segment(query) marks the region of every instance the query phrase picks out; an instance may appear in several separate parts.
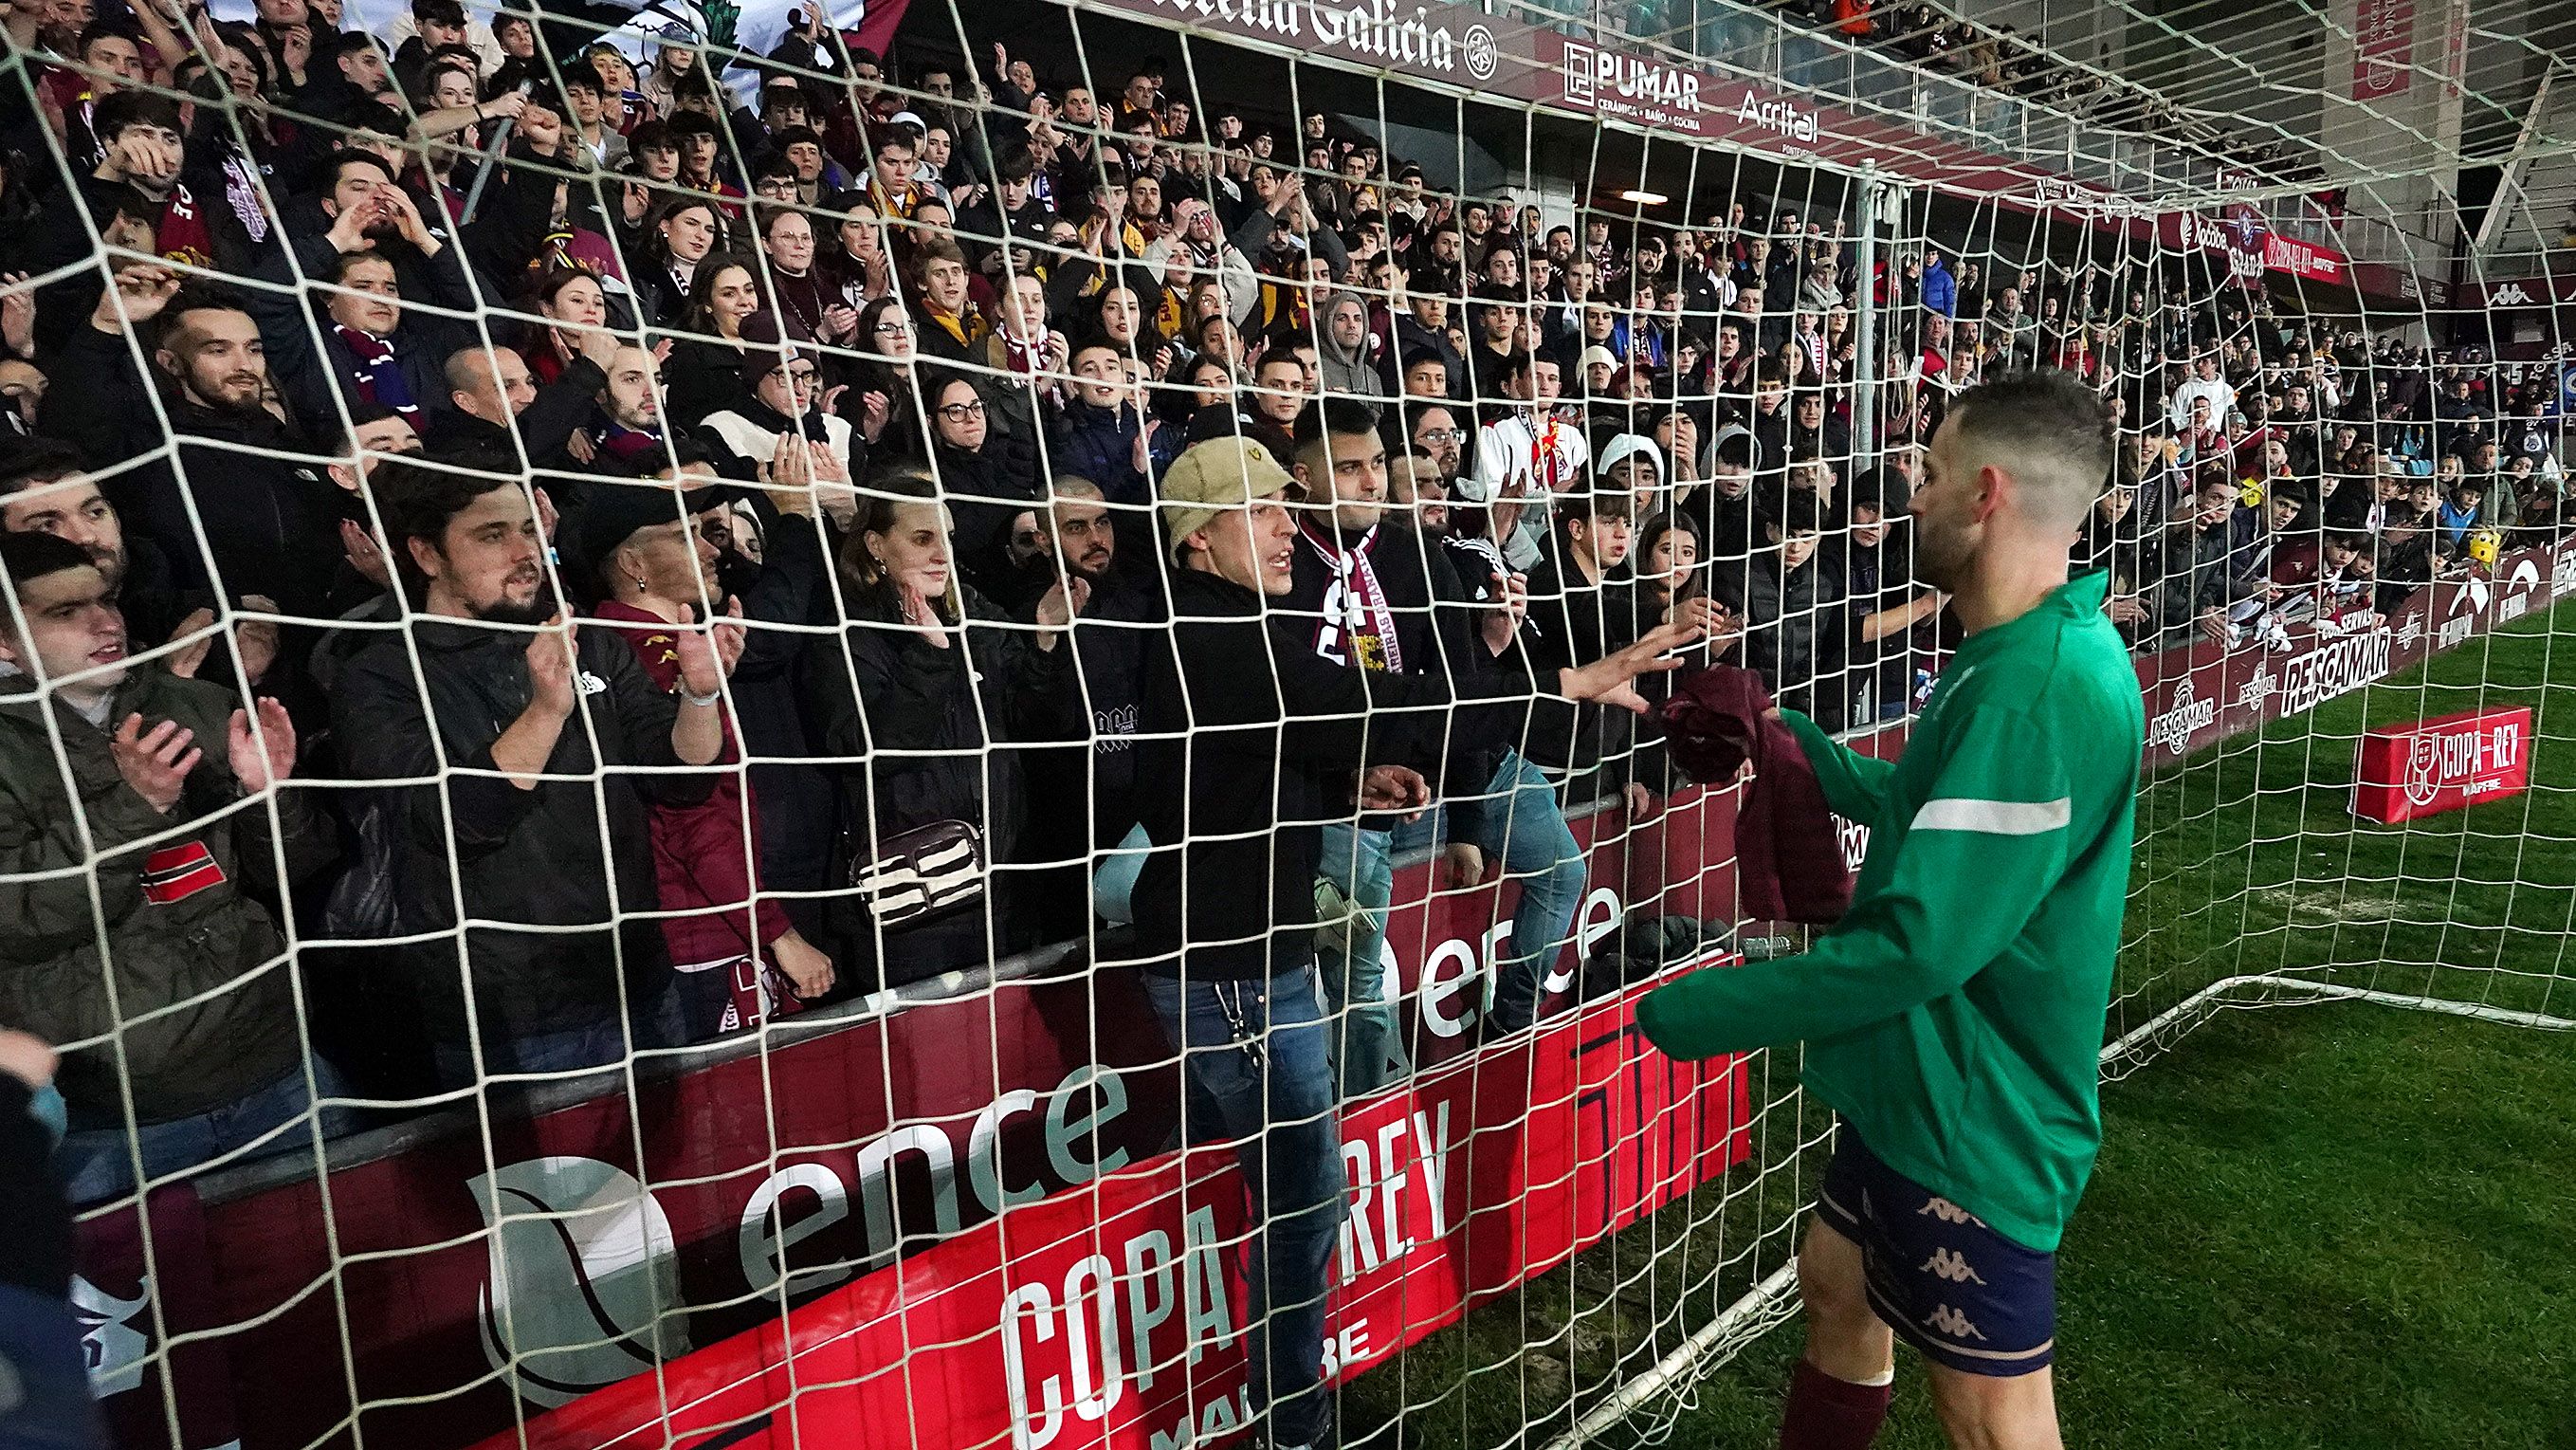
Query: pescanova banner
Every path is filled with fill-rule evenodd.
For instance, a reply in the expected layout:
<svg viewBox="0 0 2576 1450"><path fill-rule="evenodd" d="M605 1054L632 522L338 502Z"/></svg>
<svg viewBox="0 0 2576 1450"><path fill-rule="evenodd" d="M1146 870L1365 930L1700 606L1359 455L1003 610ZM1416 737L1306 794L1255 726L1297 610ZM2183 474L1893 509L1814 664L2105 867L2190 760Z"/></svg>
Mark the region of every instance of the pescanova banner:
<svg viewBox="0 0 2576 1450"><path fill-rule="evenodd" d="M2504 554L2492 575L2477 574L2419 589L2393 613L2353 629L2311 625L2290 627L2287 651L2248 646L2231 650L2205 643L2141 658L2138 665L2147 716L2147 762L2151 767L2268 720L2301 713L2378 680L2576 593L2576 538L2549 547Z"/></svg>

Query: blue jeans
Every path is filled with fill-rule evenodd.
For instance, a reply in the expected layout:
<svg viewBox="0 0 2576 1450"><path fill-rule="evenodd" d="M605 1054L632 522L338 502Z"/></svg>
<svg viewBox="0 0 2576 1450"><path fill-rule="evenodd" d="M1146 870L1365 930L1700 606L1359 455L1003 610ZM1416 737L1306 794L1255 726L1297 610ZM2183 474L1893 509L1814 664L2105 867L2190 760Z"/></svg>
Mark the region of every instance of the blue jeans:
<svg viewBox="0 0 2576 1450"><path fill-rule="evenodd" d="M1586 859L1573 837L1553 787L1539 767L1512 751L1504 755L1487 790L1482 848L1490 861L1498 858L1522 890L1513 917L1510 948L1497 977L1489 1018L1502 1030L1519 1030L1534 1021L1542 981L1558 958L1582 904L1587 881Z"/></svg>
<svg viewBox="0 0 2576 1450"><path fill-rule="evenodd" d="M623 1062L630 1047L620 1021L613 1015L580 1026L487 1043L481 1073L487 1077L508 1074L563 1073ZM464 1043L443 1041L434 1045L434 1057L441 1088L450 1090L471 1086L479 1080L471 1049Z"/></svg>
<svg viewBox="0 0 2576 1450"><path fill-rule="evenodd" d="M1328 1048L1337 1096L1342 1102L1371 1093L1391 1080L1395 1075L1396 1011L1385 999L1384 927L1392 896L1393 833L1340 822L1325 825L1318 876L1335 887L1350 904L1349 917L1318 922L1316 933L1317 965L1334 1021Z"/></svg>
<svg viewBox="0 0 2576 1450"><path fill-rule="evenodd" d="M1483 825L1476 843L1491 866L1498 862L1521 887L1504 956L1493 989L1487 1015L1498 1030L1515 1031L1532 1024L1544 979L1560 955L1582 903L1588 877L1585 856L1571 833L1554 786L1539 767L1514 752L1506 752L1483 793ZM1420 821L1401 826L1391 835L1398 856L1452 840L1450 808L1445 804Z"/></svg>
<svg viewBox="0 0 2576 1450"><path fill-rule="evenodd" d="M1308 967L1263 981L1186 981L1147 973L1143 984L1168 1041L1180 1052L1192 1088L1183 1126L1193 1140L1232 1140L1257 1226L1248 1241L1251 1391L1256 1409L1270 1409L1272 1444L1297 1445L1317 1440L1330 1415L1330 1400L1321 1387L1326 1292L1347 1195L1334 1109L1317 973ZM1213 1112L1214 1122L1190 1121L1200 1111Z"/></svg>
<svg viewBox="0 0 2576 1450"><path fill-rule="evenodd" d="M0 1412L0 1442L19 1450L104 1450L110 1442L90 1388L82 1325L65 1299L9 1284L0 1284L0 1361L12 1372L11 1401Z"/></svg>
<svg viewBox="0 0 2576 1450"><path fill-rule="evenodd" d="M237 1101L190 1117L138 1126L134 1136L146 1178L156 1179L195 1167L253 1143L303 1116L311 1104L302 1067ZM55 1158L71 1202L84 1205L129 1193L136 1186L125 1127L76 1128L65 1135ZM297 1126L278 1133L235 1162L309 1150L309 1132ZM342 1106L321 1109L322 1132L327 1139L353 1130L355 1112ZM347 1091L343 1078L326 1060L314 1061L314 1077L323 1098L339 1096Z"/></svg>

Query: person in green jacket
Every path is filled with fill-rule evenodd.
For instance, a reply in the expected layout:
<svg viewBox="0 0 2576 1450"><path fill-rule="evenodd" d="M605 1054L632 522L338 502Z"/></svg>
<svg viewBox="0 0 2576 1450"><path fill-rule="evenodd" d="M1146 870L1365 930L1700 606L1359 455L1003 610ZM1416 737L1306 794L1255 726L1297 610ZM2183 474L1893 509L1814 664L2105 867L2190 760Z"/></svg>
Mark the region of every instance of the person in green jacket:
<svg viewBox="0 0 2576 1450"><path fill-rule="evenodd" d="M2098 1060L2126 897L2144 722L2135 669L2104 610L2104 575L2068 580L2071 543L2112 467L2113 432L2097 395L2068 374L2002 377L1961 395L1932 441L1912 507L1918 577L1948 594L1966 635L1894 764L1853 753L1798 714L1784 711L1836 812L1871 832L1849 913L1801 956L1695 973L1643 1000L1640 1024L1657 1047L1685 1059L1805 1042L1803 1084L1843 1119L1797 1267L1810 1330L1789 1394L1781 1445L1798 1450L1858 1450L1875 1436L1891 1397L1893 1338L1901 1336L1929 1359L1935 1404L1955 1446L2059 1446L2051 1383L2054 1253L2099 1149Z"/></svg>
<svg viewBox="0 0 2576 1450"><path fill-rule="evenodd" d="M309 1149L317 1094L321 1100L342 1086L326 1061L306 1058L286 944L260 898L310 880L336 857L335 834L308 791L275 791L271 805L252 798L293 776L296 735L284 708L272 698L257 702L257 724L230 691L169 673L157 663L130 663L124 621L90 550L46 533L0 534L0 1025L32 1032L65 1048L59 1081L70 1128L56 1154L74 1201L92 1202L130 1190L140 1170L154 1179L232 1154L242 1158ZM319 1104L322 1132L345 1130L351 1114L325 1101Z"/></svg>

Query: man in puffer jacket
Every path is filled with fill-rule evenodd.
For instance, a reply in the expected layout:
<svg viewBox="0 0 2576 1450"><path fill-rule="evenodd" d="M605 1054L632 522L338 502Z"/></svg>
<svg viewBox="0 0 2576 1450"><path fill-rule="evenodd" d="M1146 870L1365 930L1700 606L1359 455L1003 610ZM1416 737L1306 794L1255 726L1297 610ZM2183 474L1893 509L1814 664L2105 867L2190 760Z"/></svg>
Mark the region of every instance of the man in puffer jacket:
<svg viewBox="0 0 2576 1450"><path fill-rule="evenodd" d="M223 688L126 663L125 626L88 551L47 534L0 535L12 609L0 613L0 661L11 667L0 715L0 1021L65 1046L60 1082L71 1116L61 1162L74 1201L94 1201L130 1189L133 1169L120 1076L131 1086L135 1140L147 1176L168 1175L243 1147L297 1118L310 1104L288 965L275 923L241 883L272 893L281 854L292 883L331 862L335 837L305 792L280 791L270 806L237 802L291 776L296 755L292 725L275 700L260 701L258 730ZM291 1151L307 1141L293 1128L262 1146ZM337 1078L318 1060L312 1068L324 1097L337 1090Z"/></svg>

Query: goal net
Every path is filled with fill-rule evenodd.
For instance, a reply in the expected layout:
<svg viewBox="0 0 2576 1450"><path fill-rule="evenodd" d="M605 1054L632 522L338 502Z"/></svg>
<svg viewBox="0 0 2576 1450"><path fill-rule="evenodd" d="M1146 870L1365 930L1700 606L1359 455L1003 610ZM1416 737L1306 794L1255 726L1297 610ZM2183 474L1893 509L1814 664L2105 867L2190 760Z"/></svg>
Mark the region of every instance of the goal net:
<svg viewBox="0 0 2576 1450"><path fill-rule="evenodd" d="M1794 1249L1834 1132L1787 1050L1677 1063L1644 1042L1634 1002L1680 972L1794 953L1833 915L1867 832L1748 813L1760 792L1675 742L1655 707L1728 667L1866 752L1892 757L1962 635L1911 567L1909 503L1950 400L1989 376L2056 367L2097 385L2119 426L2119 461L2076 547L2136 655L2150 766L2103 1071L2134 1072L2219 1009L2358 998L2563 1029L2571 858L2557 603L2576 588L2563 423L2576 398L2576 133L2558 31L2450 5L2356 5L2188 27L2109 2L2027 29L1925 6L1181 4L551 7L300 0L91 13L79 2L12 11L0 77L0 531L7 533L0 1024L52 1042L88 1384L120 1444L1191 1447L1238 1437L1484 1447L1666 1431L1694 1382L1795 1312ZM1629 714L1582 668L1676 622L1706 627Z"/></svg>

